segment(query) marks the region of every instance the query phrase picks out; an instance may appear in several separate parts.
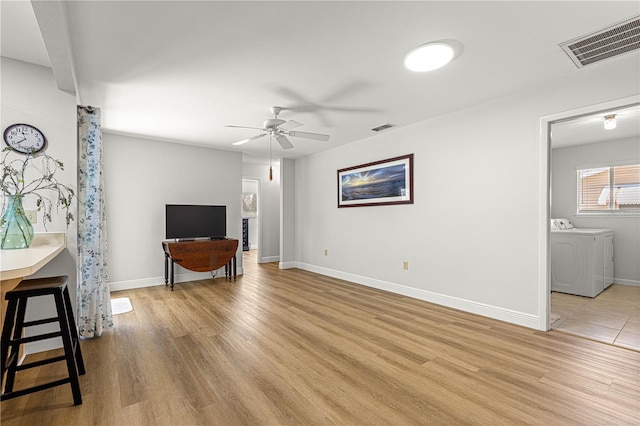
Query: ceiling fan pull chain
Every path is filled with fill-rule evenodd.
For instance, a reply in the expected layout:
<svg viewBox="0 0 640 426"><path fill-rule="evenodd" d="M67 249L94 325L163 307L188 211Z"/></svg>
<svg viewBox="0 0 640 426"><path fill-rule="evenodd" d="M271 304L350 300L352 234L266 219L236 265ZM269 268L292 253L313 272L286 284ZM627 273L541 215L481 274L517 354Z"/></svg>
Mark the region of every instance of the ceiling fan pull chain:
<svg viewBox="0 0 640 426"><path fill-rule="evenodd" d="M270 133L269 153L269 180L271 181L273 180L272 165L272 133Z"/></svg>

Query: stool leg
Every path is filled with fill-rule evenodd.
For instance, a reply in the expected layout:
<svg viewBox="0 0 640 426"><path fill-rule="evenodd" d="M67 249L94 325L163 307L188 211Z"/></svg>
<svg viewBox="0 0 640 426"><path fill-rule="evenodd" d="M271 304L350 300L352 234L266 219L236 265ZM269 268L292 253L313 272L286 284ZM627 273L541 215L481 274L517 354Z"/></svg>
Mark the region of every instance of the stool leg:
<svg viewBox="0 0 640 426"><path fill-rule="evenodd" d="M74 401L74 405L78 405L82 404L82 400L80 387L78 379L78 375L70 332L69 324L67 320L67 314L63 295L61 292L57 292L54 296L60 325L66 362L69 376L70 383Z"/></svg>
<svg viewBox="0 0 640 426"><path fill-rule="evenodd" d="M7 378L4 393L12 392L19 359L20 344L18 341L22 336L23 332L25 315L26 314L27 298L19 298L17 301L17 312L12 340L9 344L11 349L10 350L9 357L10 363L6 366L7 370Z"/></svg>
<svg viewBox="0 0 640 426"><path fill-rule="evenodd" d="M2 332L0 345L1 349L1 369L0 390L4 381L4 374L8 366L7 364L9 352L9 343L11 339L11 333L15 325L15 318L17 307L17 301L14 299L10 299L8 303L5 319Z"/></svg>
<svg viewBox="0 0 640 426"><path fill-rule="evenodd" d="M68 287L65 287L63 294L65 302L67 315L67 319L71 334L72 342L75 346L75 358L78 371L79 375L85 375L85 368L83 360L77 328L74 317Z"/></svg>

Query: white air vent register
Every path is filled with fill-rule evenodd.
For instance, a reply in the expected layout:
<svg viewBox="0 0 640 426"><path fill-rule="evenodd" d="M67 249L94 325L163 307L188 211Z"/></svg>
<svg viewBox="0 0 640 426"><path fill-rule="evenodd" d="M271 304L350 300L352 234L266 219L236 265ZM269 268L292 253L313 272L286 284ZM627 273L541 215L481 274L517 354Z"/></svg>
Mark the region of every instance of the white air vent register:
<svg viewBox="0 0 640 426"><path fill-rule="evenodd" d="M560 46L572 60L579 69L585 66L640 49L640 16L636 16L622 22L576 39L571 40L560 44Z"/></svg>

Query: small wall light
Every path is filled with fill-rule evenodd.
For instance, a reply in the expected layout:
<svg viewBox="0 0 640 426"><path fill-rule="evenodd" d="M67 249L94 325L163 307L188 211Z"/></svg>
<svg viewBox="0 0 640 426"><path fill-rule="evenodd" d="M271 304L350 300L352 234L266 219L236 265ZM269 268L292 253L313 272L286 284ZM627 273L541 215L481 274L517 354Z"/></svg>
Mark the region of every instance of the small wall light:
<svg viewBox="0 0 640 426"><path fill-rule="evenodd" d="M604 128L608 130L616 128L617 123L616 118L616 114L609 114L611 115L606 115L604 118Z"/></svg>

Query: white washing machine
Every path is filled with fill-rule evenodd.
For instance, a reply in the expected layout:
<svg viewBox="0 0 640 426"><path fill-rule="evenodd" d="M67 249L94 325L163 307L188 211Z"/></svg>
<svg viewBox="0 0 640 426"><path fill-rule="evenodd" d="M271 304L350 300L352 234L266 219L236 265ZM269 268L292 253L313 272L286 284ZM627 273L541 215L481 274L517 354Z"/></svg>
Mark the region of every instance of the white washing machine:
<svg viewBox="0 0 640 426"><path fill-rule="evenodd" d="M614 260L613 255L613 231L609 229L584 229L574 228L570 221L566 219L552 219L550 241L551 269L551 290L564 293L590 297L594 297L612 284L614 280L613 271Z"/></svg>

